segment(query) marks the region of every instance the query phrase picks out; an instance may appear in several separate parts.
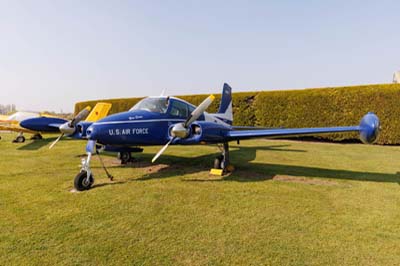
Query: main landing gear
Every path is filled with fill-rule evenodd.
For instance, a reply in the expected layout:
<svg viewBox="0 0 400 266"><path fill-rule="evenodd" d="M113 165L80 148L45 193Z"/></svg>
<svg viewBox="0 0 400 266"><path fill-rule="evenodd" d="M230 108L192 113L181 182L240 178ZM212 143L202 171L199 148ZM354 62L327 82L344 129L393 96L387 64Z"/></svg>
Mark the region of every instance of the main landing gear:
<svg viewBox="0 0 400 266"><path fill-rule="evenodd" d="M82 167L80 173L75 177L74 182L74 186L76 190L81 191L87 190L90 189L94 182L94 179L93 174L90 167L90 162L92 157L92 153L88 151L87 155L87 159L83 158L81 164L82 162ZM111 181L113 180L113 176L109 173L105 166L101 156L100 155L98 150L96 148L96 153L98 156L101 164L108 177Z"/></svg>
<svg viewBox="0 0 400 266"><path fill-rule="evenodd" d="M121 164L126 164L130 162L135 159L131 156L131 152L119 152L118 154L118 158L121 162Z"/></svg>
<svg viewBox="0 0 400 266"><path fill-rule="evenodd" d="M230 163L229 150L229 146L228 142L224 142L222 146L219 146L220 149L222 154L216 157L214 161L214 169L219 169L223 170L223 174L225 174L229 172L232 172L234 168Z"/></svg>
<svg viewBox="0 0 400 266"><path fill-rule="evenodd" d="M13 141L13 143L21 143L25 142L25 137L24 137L22 132L21 131Z"/></svg>
<svg viewBox="0 0 400 266"><path fill-rule="evenodd" d="M33 140L39 140L43 139L42 135L39 133L34 134L30 139Z"/></svg>
<svg viewBox="0 0 400 266"><path fill-rule="evenodd" d="M127 164L127 163L136 161L136 160L132 155L132 153L139 153L143 152L143 148L137 147L133 147L126 151L122 151L118 152L118 158L121 162L121 164Z"/></svg>

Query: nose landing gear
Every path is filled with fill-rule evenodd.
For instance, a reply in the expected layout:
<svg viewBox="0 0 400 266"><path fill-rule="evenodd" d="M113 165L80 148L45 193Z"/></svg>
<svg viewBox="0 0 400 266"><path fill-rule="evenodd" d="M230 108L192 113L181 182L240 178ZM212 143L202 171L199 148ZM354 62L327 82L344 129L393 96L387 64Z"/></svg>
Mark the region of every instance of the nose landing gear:
<svg viewBox="0 0 400 266"><path fill-rule="evenodd" d="M87 158L83 158L81 164L82 162L82 167L80 173L75 177L74 182L74 186L77 191L82 191L90 189L94 182L94 179L93 174L90 167L90 162L92 157L92 153L91 152L87 152ZM110 174L105 166L103 161L99 153L98 149L96 149L96 153L98 156L101 164L107 176L111 181L113 180L113 176Z"/></svg>
<svg viewBox="0 0 400 266"><path fill-rule="evenodd" d="M76 190L81 191L87 190L91 187L94 182L94 179L91 170L90 165L90 161L92 156L91 152L87 152L87 157L86 159L82 159L82 167L80 173L75 177L74 182L74 186Z"/></svg>

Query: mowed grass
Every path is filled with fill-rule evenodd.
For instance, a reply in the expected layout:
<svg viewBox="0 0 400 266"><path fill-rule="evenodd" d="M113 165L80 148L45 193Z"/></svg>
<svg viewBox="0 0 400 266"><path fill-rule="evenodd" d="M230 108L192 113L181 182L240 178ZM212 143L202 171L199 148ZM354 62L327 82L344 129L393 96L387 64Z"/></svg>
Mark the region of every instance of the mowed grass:
<svg viewBox="0 0 400 266"><path fill-rule="evenodd" d="M144 153L137 156L140 161L121 167L113 154L102 157L116 180L110 183L101 167L98 158L94 157L92 163L95 179L95 187L87 192L71 193L74 178L80 169L80 155L84 154L86 141L62 141L50 151L47 146L55 136L46 136L47 140L17 144L11 144L12 134L1 133L0 150L0 265L251 265L400 265L400 174L400 147L301 142L280 140L263 140L245 141L238 145L232 145L231 158L236 170L233 174L223 177L214 177L207 174L218 151L215 146L173 146L153 165L148 163L160 147L145 148Z"/></svg>

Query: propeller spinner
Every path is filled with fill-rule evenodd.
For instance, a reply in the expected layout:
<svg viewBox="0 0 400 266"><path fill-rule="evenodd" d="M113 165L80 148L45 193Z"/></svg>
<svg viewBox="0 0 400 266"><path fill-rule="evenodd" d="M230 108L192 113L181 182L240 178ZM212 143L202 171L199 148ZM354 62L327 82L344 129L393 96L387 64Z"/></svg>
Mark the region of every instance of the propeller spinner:
<svg viewBox="0 0 400 266"><path fill-rule="evenodd" d="M63 124L59 127L61 134L49 147L49 149L52 149L59 140L65 135L69 135L73 134L76 130L76 125L81 121L85 119L86 119L90 112L91 108L92 107L88 106L80 112L70 121Z"/></svg>

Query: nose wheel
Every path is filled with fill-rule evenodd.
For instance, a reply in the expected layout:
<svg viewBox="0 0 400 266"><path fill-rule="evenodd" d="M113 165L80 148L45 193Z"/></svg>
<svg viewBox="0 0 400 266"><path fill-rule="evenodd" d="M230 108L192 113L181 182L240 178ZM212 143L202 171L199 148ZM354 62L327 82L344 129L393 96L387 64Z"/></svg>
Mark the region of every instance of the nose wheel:
<svg viewBox="0 0 400 266"><path fill-rule="evenodd" d="M94 179L92 174L90 172L90 174L86 171L82 171L75 177L74 182L74 186L78 191L82 191L90 189L90 188L94 182Z"/></svg>
<svg viewBox="0 0 400 266"><path fill-rule="evenodd" d="M82 166L81 170L75 178L74 181L74 186L77 191L81 191L88 190L93 185L94 181L93 175L90 167L90 163L92 155L90 151L87 154L87 158L83 159L82 160Z"/></svg>
<svg viewBox="0 0 400 266"><path fill-rule="evenodd" d="M94 179L93 174L90 167L90 162L92 157L92 153L91 152L87 152L87 158L82 158L82 166L81 170L75 178L74 181L74 186L77 191L82 191L90 189L94 182ZM105 166L98 149L96 147L96 153L104 170L107 175L108 178L112 181L114 177L110 174Z"/></svg>

